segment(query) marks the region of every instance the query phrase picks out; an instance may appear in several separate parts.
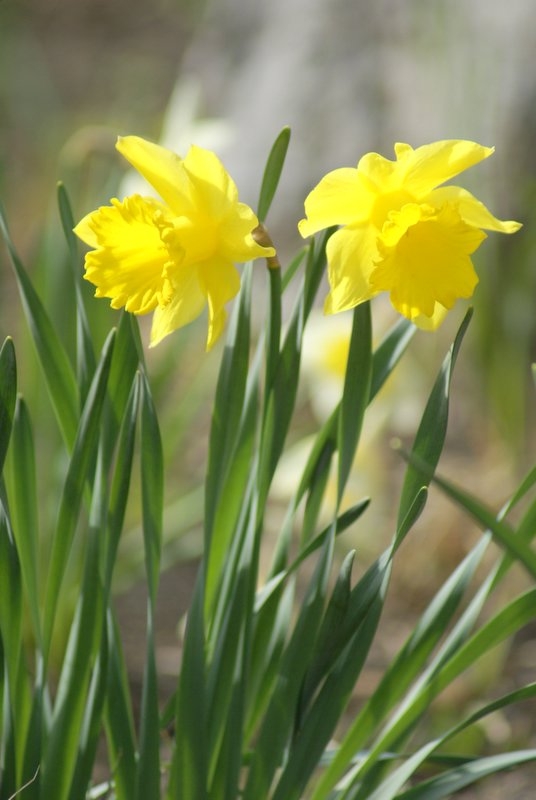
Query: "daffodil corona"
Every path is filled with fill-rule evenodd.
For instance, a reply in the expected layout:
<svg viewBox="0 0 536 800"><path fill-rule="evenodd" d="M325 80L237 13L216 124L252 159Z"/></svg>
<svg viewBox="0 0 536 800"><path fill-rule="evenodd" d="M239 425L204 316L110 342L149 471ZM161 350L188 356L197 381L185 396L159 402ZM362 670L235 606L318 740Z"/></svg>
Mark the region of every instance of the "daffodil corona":
<svg viewBox="0 0 536 800"><path fill-rule="evenodd" d="M470 257L486 236L482 229L512 234L521 227L518 222L497 220L480 201L463 188L442 184L492 154L494 149L465 140L447 140L415 148L403 143L395 144L396 161L391 161L375 153L365 155L355 168L341 168L328 173L311 192L305 202L306 218L299 223L299 231L304 238L330 226L341 226L330 238L327 245L328 273L330 289L325 305L325 313L334 313L354 307L382 292L388 292L394 308L421 328L436 329L457 299L471 297L478 280Z"/></svg>
<svg viewBox="0 0 536 800"><path fill-rule="evenodd" d="M161 200L134 195L122 200L112 199L110 206L102 207L86 216L75 228L75 233L93 249L86 254L84 277L96 286L96 297L109 297L113 308L125 307L126 311L142 314L154 311L151 334L151 345L155 345L171 332L187 324L200 315L208 303L208 327L207 350L213 345L223 330L226 317L225 304L237 294L240 286L240 277L235 265L255 258L275 256L275 249L257 244L252 234L259 222L249 206L239 202L237 188L219 160L212 152L193 145L183 159L163 147L134 136L118 138L117 149L158 193Z"/></svg>

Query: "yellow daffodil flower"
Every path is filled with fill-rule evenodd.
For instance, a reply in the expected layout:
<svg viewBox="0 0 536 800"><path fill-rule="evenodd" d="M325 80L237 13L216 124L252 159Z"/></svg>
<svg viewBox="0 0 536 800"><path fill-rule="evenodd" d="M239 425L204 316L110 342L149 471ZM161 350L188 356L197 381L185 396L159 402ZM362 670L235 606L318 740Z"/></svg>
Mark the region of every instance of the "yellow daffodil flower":
<svg viewBox="0 0 536 800"><path fill-rule="evenodd" d="M211 348L222 332L226 317L225 304L237 294L241 280L234 263L275 255L274 248L260 246L251 235L259 223L249 206L239 202L237 188L219 160L212 152L192 145L184 159L163 147L134 136L118 138L117 149L158 193L161 200L134 195L122 200L112 199L110 206L102 207L86 216L74 229L76 234L93 249L86 254L84 278L96 286L96 296L110 298L113 306L139 315L154 311L150 345L154 346L170 333L196 319L208 303L208 326L207 349Z"/></svg>
<svg viewBox="0 0 536 800"><path fill-rule="evenodd" d="M342 226L330 238L327 245L328 275L330 287L324 310L329 314L352 308L382 292L389 292L391 302L396 310L422 328L436 329L458 298L470 298L478 281L470 257L486 236L482 229L512 234L522 226L518 222L497 220L480 201L462 187L441 185L492 154L495 150L464 139L436 142L413 149L409 144L395 144L396 161L391 161L375 153L365 155L355 168L341 168L328 173L305 199L306 218L299 223L299 231L304 238L331 226Z"/></svg>

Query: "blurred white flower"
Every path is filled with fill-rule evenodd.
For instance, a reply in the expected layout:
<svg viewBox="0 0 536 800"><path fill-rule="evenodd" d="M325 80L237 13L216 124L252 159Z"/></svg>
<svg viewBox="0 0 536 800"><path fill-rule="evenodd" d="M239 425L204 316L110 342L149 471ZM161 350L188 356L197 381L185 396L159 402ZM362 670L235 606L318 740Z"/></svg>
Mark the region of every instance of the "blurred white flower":
<svg viewBox="0 0 536 800"><path fill-rule="evenodd" d="M343 501L343 509L351 506L366 496L371 497L371 507L367 510L365 527L372 537L370 545L375 546L379 529L389 535L389 526L384 525L392 512L392 504L389 499L392 482L391 460L398 457L392 453L389 442L392 435L400 436L413 435L422 412L421 404L416 399L423 396L424 370L407 351L401 361L368 407L358 449ZM307 323L302 350L303 381L313 413L320 424L327 419L341 398L348 354L353 312L326 317L321 311L313 311ZM274 493L282 500L289 499L297 487L304 467L314 441L312 434L290 446L282 460L274 482ZM321 519L324 524L333 512L336 495L335 461L328 484ZM377 307L378 314L374 317L375 328L380 329L379 342L394 317L386 303L385 314Z"/></svg>

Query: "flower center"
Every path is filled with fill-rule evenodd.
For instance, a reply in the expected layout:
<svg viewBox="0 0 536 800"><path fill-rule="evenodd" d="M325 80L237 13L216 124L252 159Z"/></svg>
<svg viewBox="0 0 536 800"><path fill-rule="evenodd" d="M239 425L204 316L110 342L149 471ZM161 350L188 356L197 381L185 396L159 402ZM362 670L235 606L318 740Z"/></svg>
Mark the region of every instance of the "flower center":
<svg viewBox="0 0 536 800"><path fill-rule="evenodd" d="M399 211L405 205L409 203L414 203L415 199L406 190L400 189L393 192L379 194L376 199L373 206L370 217L372 223L381 231L390 214L394 211Z"/></svg>

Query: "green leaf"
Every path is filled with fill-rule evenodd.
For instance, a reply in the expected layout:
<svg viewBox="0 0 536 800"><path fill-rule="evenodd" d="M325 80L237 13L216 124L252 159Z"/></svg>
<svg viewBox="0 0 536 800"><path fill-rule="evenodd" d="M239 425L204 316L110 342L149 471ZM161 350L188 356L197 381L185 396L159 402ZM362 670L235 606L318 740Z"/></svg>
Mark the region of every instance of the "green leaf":
<svg viewBox="0 0 536 800"><path fill-rule="evenodd" d="M160 727L158 685L154 641L154 617L159 575L162 532L163 498L163 454L159 427L148 381L142 377L141 384L141 448L143 455L141 463L142 509L146 570L148 587L146 665L143 679L142 708L140 717L139 754L136 789L139 800L151 797L159 798L160 776Z"/></svg>
<svg viewBox="0 0 536 800"><path fill-rule="evenodd" d="M384 339L375 351L373 355L370 394L370 400L372 400L381 388L391 373L410 343L417 329L408 319L401 318L392 328L387 334Z"/></svg>
<svg viewBox="0 0 536 800"><path fill-rule="evenodd" d="M357 752L363 747L378 726L385 724L387 716L402 698L413 680L417 677L455 614L487 546L488 541L483 537L442 586L417 624L405 644L389 665L377 687L365 703L345 735L338 750L329 767L320 780L317 791L312 797L318 800L338 781Z"/></svg>
<svg viewBox="0 0 536 800"><path fill-rule="evenodd" d="M73 445L78 425L78 389L74 373L64 348L17 254L9 235L4 216L0 208L0 227L6 242L17 280L24 310L37 352L45 380L61 432L69 449Z"/></svg>
<svg viewBox="0 0 536 800"><path fill-rule="evenodd" d="M294 589L293 585L286 585L282 579L262 600L259 596L255 612L250 661L250 674L248 680L247 716L243 741L248 744L257 729L260 720L272 695L281 657L293 615L293 605Z"/></svg>
<svg viewBox="0 0 536 800"><path fill-rule="evenodd" d="M238 304L235 306L220 367L214 403L210 436L205 496L205 518L206 540L205 545L207 550L212 537L213 526L219 499L235 449L240 430L240 423L244 405L249 363L250 331L251 269L244 272Z"/></svg>
<svg viewBox="0 0 536 800"><path fill-rule="evenodd" d="M82 787L89 787L97 758L97 748L101 741L102 729L102 718L108 685L107 656L107 641L105 636L101 636L101 648L91 676L78 743L78 752L70 790L69 800L80 800Z"/></svg>
<svg viewBox="0 0 536 800"><path fill-rule="evenodd" d="M16 543L19 556L26 597L30 610L35 638L39 646L41 642L41 619L39 585L38 533L39 529L34 440L28 409L23 399L19 397L16 407L12 438L12 447L10 451L12 480L10 484L11 512Z"/></svg>
<svg viewBox="0 0 536 800"><path fill-rule="evenodd" d="M406 472L400 499L398 517L398 528L407 515L422 487L428 485L436 467L444 444L447 428L449 405L449 395L452 373L463 337L466 331L472 314L471 309L466 315L451 348L444 361L431 393L420 423L413 445L412 454L427 466L427 473L424 477L421 470L417 469L410 464Z"/></svg>
<svg viewBox="0 0 536 800"><path fill-rule="evenodd" d="M116 800L131 800L135 797L137 765L133 722L132 701L119 633L111 609L107 611L107 629L109 660L109 673L105 713L105 723L109 753L109 762L112 766Z"/></svg>
<svg viewBox="0 0 536 800"><path fill-rule="evenodd" d="M289 743L298 710L300 691L304 674L316 641L327 588L327 582L332 561L334 534L334 530L323 546L316 569L312 577L296 623L284 652L281 657L279 672L263 721L256 744L244 793L243 800L255 800L268 795L268 790L281 763L283 754Z"/></svg>
<svg viewBox="0 0 536 800"><path fill-rule="evenodd" d="M104 592L99 573L100 530L92 530L84 566L84 574L80 596L71 628L55 700L47 748L42 762L41 789L43 797L53 797L57 800L68 800L71 794L79 753L79 747L88 701L91 706L90 693L92 672L100 653L102 635L105 628Z"/></svg>
<svg viewBox="0 0 536 800"><path fill-rule="evenodd" d="M132 469L139 399L139 379L134 379L120 430L116 456L111 487L105 551L106 562L105 579L105 588L108 593L111 584L112 574L116 559L120 536L122 532L130 485Z"/></svg>
<svg viewBox="0 0 536 800"><path fill-rule="evenodd" d="M139 753L136 776L136 789L135 800L143 800L160 797L160 725L158 703L158 689L154 642L153 621L153 608L149 600L147 618L147 638L146 655L141 704L139 746Z"/></svg>
<svg viewBox="0 0 536 800"><path fill-rule="evenodd" d="M322 755L330 740L349 700L367 657L377 629L389 581L391 563L388 552L372 566L354 588L350 589L350 576L351 556L347 557L325 614L301 693L301 711L296 734L274 794L274 800L299 800L309 778L317 768Z"/></svg>
<svg viewBox="0 0 536 800"><path fill-rule="evenodd" d="M112 331L105 342L102 353L80 421L79 428L66 475L51 552L48 578L46 590L44 627L44 648L47 655L50 644L58 598L82 502L83 492L88 480L88 468L95 457L98 448L101 414L103 408L114 343L114 331Z"/></svg>
<svg viewBox="0 0 536 800"><path fill-rule="evenodd" d="M451 739L470 726L492 713L507 706L532 698L536 695L536 684L532 684L501 697L486 705L448 730L437 738L427 743L409 758L399 767L387 777L368 800L390 800L396 796L397 798L424 797L434 796L435 781L444 786L450 781L443 782L443 778L454 773L445 773L430 780L423 781L411 789L401 794L397 794L398 790L404 786L409 779L423 763L437 761L433 756L437 749L443 746ZM477 759L470 757L462 758L461 763L458 767L462 772L469 768L468 773Z"/></svg>
<svg viewBox="0 0 536 800"><path fill-rule="evenodd" d="M258 205L258 217L260 222L264 222L266 218L278 185L289 145L291 132L289 127L284 127L276 139L269 154L262 181Z"/></svg>
<svg viewBox="0 0 536 800"><path fill-rule="evenodd" d="M161 435L157 416L149 384L146 378L142 376L141 383L141 451L143 455L141 467L142 509L146 569L149 593L153 607L155 606L160 570L160 560L162 541L164 490L164 461Z"/></svg>
<svg viewBox="0 0 536 800"><path fill-rule="evenodd" d="M85 400L96 365L95 353L80 285L82 277L82 271L79 264L78 245L73 230L75 224L68 196L63 183L58 183L57 190L59 210L63 229L67 243L74 284L74 291L76 302L77 359L77 379L82 405Z"/></svg>
<svg viewBox="0 0 536 800"><path fill-rule="evenodd" d="M108 398L103 412L101 441L102 457L106 465L110 466L113 460L116 443L135 376L143 360L143 356L138 340L139 332L135 316L124 311L121 315L116 333L113 354L108 382Z"/></svg>
<svg viewBox="0 0 536 800"><path fill-rule="evenodd" d="M20 774L22 763L24 741L20 741L20 736L26 725L28 708L26 708L24 687L19 684L19 668L24 666L24 654L22 632L22 586L20 565L9 518L5 506L3 485L0 492L0 640L2 644L5 673L0 689L4 694L5 712L11 719L16 774ZM22 675L25 684L27 679L25 674Z"/></svg>
<svg viewBox="0 0 536 800"><path fill-rule="evenodd" d="M434 482L440 487L442 491L470 514L476 520L492 533L497 543L501 545L511 558L516 560L522 565L532 578L536 580L536 553L525 543L524 538L517 535L507 523L497 519L496 514L467 492L457 487L452 483L435 475Z"/></svg>
<svg viewBox="0 0 536 800"><path fill-rule="evenodd" d="M187 621L177 700L175 727L175 744L172 756L169 787L166 795L169 800L173 800L177 797L183 797L189 800L208 800L206 780L207 780L209 757L206 738L208 709L206 702L205 634L204 615L204 577L202 564L197 581Z"/></svg>
<svg viewBox="0 0 536 800"><path fill-rule="evenodd" d="M15 351L13 341L8 337L5 341L0 351L0 475L2 472L5 458L8 448L12 427L16 404L17 386L17 376Z"/></svg>
<svg viewBox="0 0 536 800"><path fill-rule="evenodd" d="M453 682L461 673L475 664L480 657L533 619L536 599L536 588L514 599L477 631L470 639L460 646L442 666L434 671L428 671L425 681L421 679L416 690L409 695L389 722L369 753L360 763L353 776L353 785L358 785L369 770L373 769L382 753L389 749L412 730L416 722L437 695ZM361 798L358 792L355 796L352 792L341 795L345 800Z"/></svg>
<svg viewBox="0 0 536 800"><path fill-rule="evenodd" d="M256 516L253 510L239 555L239 561L231 591L227 592L227 604L225 617L217 624L218 637L214 654L209 666L207 685L207 705L211 715L207 716L209 752L209 798L233 800L237 795L242 753L242 734L247 684L249 650L251 635L254 586L256 571Z"/></svg>
<svg viewBox="0 0 536 800"><path fill-rule="evenodd" d="M421 784L413 789L398 795L399 800L415 800L419 798L426 800L440 800L440 798L452 797L453 793L480 780L486 776L517 767L524 763L536 760L536 750L520 750L474 760L467 764L449 771Z"/></svg>
<svg viewBox="0 0 536 800"><path fill-rule="evenodd" d="M339 416L338 439L339 460L337 498L340 503L352 467L366 409L369 402L372 370L372 334L370 304L366 302L356 307L354 311L352 332L350 342L343 393L340 406Z"/></svg>

